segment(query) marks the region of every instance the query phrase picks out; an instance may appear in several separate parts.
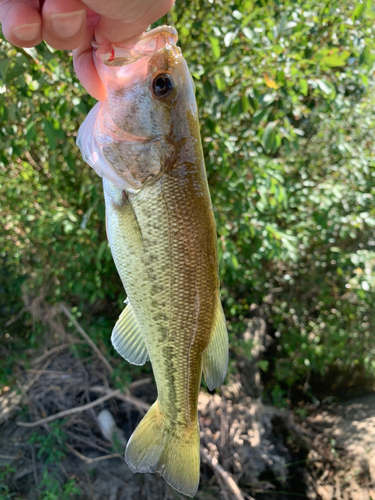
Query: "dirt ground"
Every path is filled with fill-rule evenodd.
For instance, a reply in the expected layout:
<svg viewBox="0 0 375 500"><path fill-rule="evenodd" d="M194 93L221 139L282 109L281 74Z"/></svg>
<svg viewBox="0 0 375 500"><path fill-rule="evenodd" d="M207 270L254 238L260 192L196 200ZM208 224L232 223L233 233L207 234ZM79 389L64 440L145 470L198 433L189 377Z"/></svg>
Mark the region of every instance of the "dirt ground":
<svg viewBox="0 0 375 500"><path fill-rule="evenodd" d="M68 500L77 498L95 500L172 500L185 498L170 488L161 478L151 474L132 474L124 462L124 450L127 440L156 396L156 387L151 376L137 378L121 390L113 387L113 368L77 324L78 338L66 333L62 324L57 322L55 314L41 308L40 318L59 334L24 366L20 365L14 386L0 388L0 500ZM238 364L239 372L216 394L201 392L198 405L201 434L201 482L196 498L200 500L284 500L300 498L322 500L375 500L375 393L323 406L306 405L306 417L302 419L292 412L265 405L259 397L262 389L256 363L267 338L264 320L252 321L254 329L248 334L258 341L258 348L254 348L252 366ZM87 347L87 356L77 356L76 347L83 342Z"/></svg>
<svg viewBox="0 0 375 500"><path fill-rule="evenodd" d="M132 474L124 462L123 453L126 442L145 412L156 396L155 386L151 378L140 379L130 384L128 391L111 390L99 359L85 363L67 350L53 352L47 359L42 354L32 368L25 371L20 391L10 388L0 395L0 470L8 468L10 473L3 477L8 492L14 498L47 500L46 490L58 481L62 492L68 481L74 480L83 498L104 500L127 499L165 500L184 497L173 491L162 479L150 474ZM299 462L301 452L294 446L293 450L288 448L285 437L290 431L294 436L300 432L287 414L262 404L260 400L246 396L239 381L234 380L218 394L201 393L199 399L202 468L201 487L196 498L203 500L216 498L244 500L253 498L258 493L263 494L276 487L273 477L283 478L275 482L285 488L294 487L287 481L290 471L288 463ZM278 420L278 425L283 432L275 431L273 419ZM61 493L56 499L75 498L71 495L66 496ZM301 450L302 456L306 457L306 450ZM283 495L276 498L288 498Z"/></svg>
<svg viewBox="0 0 375 500"><path fill-rule="evenodd" d="M313 464L313 472L316 492L320 495L323 500L366 500L375 499L375 394L369 394L364 396L353 398L343 403L333 404L323 410L316 412L309 417L305 425L315 436L314 441L315 449L310 450L309 459ZM328 467L317 451L321 446L330 449L332 457Z"/></svg>
<svg viewBox="0 0 375 500"><path fill-rule="evenodd" d="M26 371L21 391L9 389L0 395L0 471L11 471L2 477L4 493L0 499L64 499L77 498L66 490L66 485L73 480L82 498L102 500L170 500L183 497L172 490L162 479L150 474L132 474L123 460L123 451L126 441L155 396L155 387L151 379L141 379L131 385L129 392L120 393L106 386L100 361L85 364L67 351L57 352L46 360L41 358L38 367ZM247 396L237 377L218 394L201 393L199 400L202 452L201 486L196 498L200 500L219 498L225 500L306 498L328 500L369 500L375 496L375 393L339 404L331 404L323 409L311 408L309 417L302 421L289 412L263 405L261 401ZM59 458L59 431L64 434L64 454ZM46 489L56 487L56 483L62 492L54 497L46 494ZM114 419L108 430L103 423L104 414ZM62 419L53 419L56 414L62 412ZM93 405L84 411L79 411L88 405ZM26 422L33 426L22 426Z"/></svg>

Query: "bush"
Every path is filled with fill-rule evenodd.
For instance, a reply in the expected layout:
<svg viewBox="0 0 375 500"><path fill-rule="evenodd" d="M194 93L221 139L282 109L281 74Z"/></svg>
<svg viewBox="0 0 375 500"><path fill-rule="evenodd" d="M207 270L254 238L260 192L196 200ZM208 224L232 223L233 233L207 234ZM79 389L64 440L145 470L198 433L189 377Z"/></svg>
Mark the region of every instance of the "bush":
<svg viewBox="0 0 375 500"><path fill-rule="evenodd" d="M162 20L178 27L181 46L195 80L205 158L217 223L223 296L233 344L238 343L251 303L263 304L278 342L274 377L281 383L290 385L312 373L324 374L329 366L363 366L375 374L375 344L373 340L375 275L374 141L370 132L374 124L374 13L370 2L292 0L270 2L249 0L232 2L194 0L180 3ZM109 300L115 317L125 296L111 259L104 228L104 206L100 179L83 162L74 143L78 127L94 102L80 88L74 76L69 55L41 45L36 49L17 49L4 42L0 47L0 127L1 216L5 223L0 229L1 258L7 267L8 293L19 296L20 283L35 291L46 285L50 301L64 299L86 312L90 304Z"/></svg>

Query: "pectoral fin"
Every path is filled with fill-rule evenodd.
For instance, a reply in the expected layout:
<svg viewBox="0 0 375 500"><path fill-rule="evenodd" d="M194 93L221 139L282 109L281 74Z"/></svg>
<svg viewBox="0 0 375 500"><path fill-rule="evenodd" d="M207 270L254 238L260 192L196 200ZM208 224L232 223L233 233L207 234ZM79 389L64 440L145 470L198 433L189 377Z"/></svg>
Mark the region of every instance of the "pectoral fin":
<svg viewBox="0 0 375 500"><path fill-rule="evenodd" d="M122 313L113 330L111 338L112 343L117 352L132 364L139 365L143 365L148 359L148 354L146 346L138 323L131 304L129 303Z"/></svg>
<svg viewBox="0 0 375 500"><path fill-rule="evenodd" d="M216 311L213 328L208 346L203 355L203 372L208 388L212 390L220 386L224 381L226 375L228 363L228 337L224 313L222 307L219 296Z"/></svg>
<svg viewBox="0 0 375 500"><path fill-rule="evenodd" d="M129 238L142 246L142 234L136 214L129 195L127 192L118 188L114 185L104 178L103 181L103 185L106 207L106 226L107 236L111 247L111 240L116 237L116 233L119 231L112 228L117 225L115 221L121 219L122 223L126 225L128 229L127 232ZM117 212L117 216L113 217L112 211Z"/></svg>

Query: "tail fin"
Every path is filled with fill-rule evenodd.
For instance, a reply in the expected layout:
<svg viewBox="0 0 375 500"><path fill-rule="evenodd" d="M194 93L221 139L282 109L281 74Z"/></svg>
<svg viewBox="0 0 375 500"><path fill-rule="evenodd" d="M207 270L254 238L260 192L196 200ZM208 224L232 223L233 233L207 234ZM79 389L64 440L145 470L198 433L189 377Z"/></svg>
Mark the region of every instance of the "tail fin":
<svg viewBox="0 0 375 500"><path fill-rule="evenodd" d="M158 472L163 476L167 483L182 494L192 497L196 494L199 485L200 465L199 428L198 423L181 429L174 427L161 413L158 401L156 401L142 420L132 435L126 448L125 459L132 472Z"/></svg>

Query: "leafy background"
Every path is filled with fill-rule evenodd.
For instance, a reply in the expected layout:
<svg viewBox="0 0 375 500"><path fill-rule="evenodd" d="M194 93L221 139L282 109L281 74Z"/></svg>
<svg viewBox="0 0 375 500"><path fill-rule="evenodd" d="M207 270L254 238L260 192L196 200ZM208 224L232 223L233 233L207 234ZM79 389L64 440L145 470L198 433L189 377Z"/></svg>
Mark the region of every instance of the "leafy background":
<svg viewBox="0 0 375 500"><path fill-rule="evenodd" d="M375 375L374 307L375 291L375 260L374 77L374 12L371 1L254 1L194 0L180 2L162 21L178 27L180 44L195 81L205 158L217 224L222 294L229 330L233 373L238 356L250 356L251 342L242 338L255 303L266 319L273 346L258 363L264 373L265 398L282 406L321 397L332 373L360 373L367 378ZM0 48L0 308L3 325L23 308L22 295L35 296L43 292L49 303L67 302L95 341L108 356L115 355L110 344L110 331L126 299L106 242L102 182L83 161L75 144L76 131L94 102L79 85L72 70L71 55L42 44L35 49L17 49L3 39ZM16 322L1 328L0 383L7 384L14 378L17 361L44 343L44 329L25 312ZM118 383L131 379L136 369L116 358Z"/></svg>

